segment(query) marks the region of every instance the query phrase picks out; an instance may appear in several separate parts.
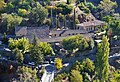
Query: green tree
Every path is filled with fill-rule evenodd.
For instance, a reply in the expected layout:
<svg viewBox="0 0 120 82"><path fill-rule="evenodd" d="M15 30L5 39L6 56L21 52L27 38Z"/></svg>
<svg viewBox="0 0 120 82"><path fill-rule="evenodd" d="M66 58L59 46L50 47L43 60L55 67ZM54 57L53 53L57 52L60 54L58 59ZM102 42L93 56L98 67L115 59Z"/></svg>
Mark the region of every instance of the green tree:
<svg viewBox="0 0 120 82"><path fill-rule="evenodd" d="M65 18L64 15L63 15L60 13L59 12L58 18L60 22L63 22Z"/></svg>
<svg viewBox="0 0 120 82"><path fill-rule="evenodd" d="M18 14L21 16L26 16L27 14L27 13L26 9L18 9Z"/></svg>
<svg viewBox="0 0 120 82"><path fill-rule="evenodd" d="M73 6L65 4L60 3L56 5L58 11L57 12L62 14L65 15L70 14L73 9ZM61 12L58 12L59 11Z"/></svg>
<svg viewBox="0 0 120 82"><path fill-rule="evenodd" d="M110 24L110 28L112 28L113 35L120 35L120 31L119 33L120 29L120 19L118 20L112 20Z"/></svg>
<svg viewBox="0 0 120 82"><path fill-rule="evenodd" d="M86 60L83 60L82 64L84 67L84 71L89 72L89 73L94 71L94 69L95 67L93 62L88 58L84 59Z"/></svg>
<svg viewBox="0 0 120 82"><path fill-rule="evenodd" d="M106 27L107 25L108 28L106 29L110 29L107 31L111 31L112 35L118 35L119 37L120 33L119 30L120 32L120 15L116 16L115 15L111 16L108 15L108 16L103 17L103 21L106 21L107 23Z"/></svg>
<svg viewBox="0 0 120 82"><path fill-rule="evenodd" d="M26 38L24 37L20 39L14 39L10 38L9 41L9 46L8 44L9 49L13 50L17 48L18 48L20 51L21 49L24 54L29 48L29 40Z"/></svg>
<svg viewBox="0 0 120 82"><path fill-rule="evenodd" d="M15 49L14 54L15 52L15 57L18 62L22 63L24 59L23 55L21 51L17 49Z"/></svg>
<svg viewBox="0 0 120 82"><path fill-rule="evenodd" d="M31 44L29 51L30 49L30 56L32 61L35 62L36 65L38 65L42 63L43 63L44 57L44 53L43 55L42 50L39 44L39 43L38 39L34 36L33 40L33 44Z"/></svg>
<svg viewBox="0 0 120 82"><path fill-rule="evenodd" d="M94 48L94 40L93 39L89 37L90 38L86 38L87 41L89 45L89 48L92 49Z"/></svg>
<svg viewBox="0 0 120 82"><path fill-rule="evenodd" d="M75 35L77 36L72 36L64 39L62 43L62 44L64 48L64 49L68 50L69 54L70 53L74 52L72 51L77 49L79 50L82 51L80 50L84 50L88 48L89 46L86 40L83 36L79 35Z"/></svg>
<svg viewBox="0 0 120 82"><path fill-rule="evenodd" d="M0 16L3 10L6 5L7 4L3 1L5 0L0 0Z"/></svg>
<svg viewBox="0 0 120 82"><path fill-rule="evenodd" d="M38 65L42 63L44 59L44 56L42 52L40 47L36 45L34 46L35 45L31 45L30 50L30 56L32 61L35 62L36 65Z"/></svg>
<svg viewBox="0 0 120 82"><path fill-rule="evenodd" d="M45 19L44 22L45 25L51 26L52 22L51 24L51 19Z"/></svg>
<svg viewBox="0 0 120 82"><path fill-rule="evenodd" d="M64 72L65 73L57 74L57 75L54 80L54 82L62 82L62 80L67 78L68 76L68 74Z"/></svg>
<svg viewBox="0 0 120 82"><path fill-rule="evenodd" d="M100 10L101 15L105 15L103 16L109 15L114 13L114 9L117 8L117 3L110 0L102 0L98 6L98 7Z"/></svg>
<svg viewBox="0 0 120 82"><path fill-rule="evenodd" d="M54 52L50 44L46 42L40 42L39 45L41 48L42 52L44 55L45 56L50 55L54 55Z"/></svg>
<svg viewBox="0 0 120 82"><path fill-rule="evenodd" d="M74 0L67 0L67 4L71 4L73 1Z"/></svg>
<svg viewBox="0 0 120 82"><path fill-rule="evenodd" d="M58 58L56 58L55 61L55 65L58 70L62 68L63 67L62 64L62 59Z"/></svg>
<svg viewBox="0 0 120 82"><path fill-rule="evenodd" d="M70 82L83 82L83 80L82 76L79 71L75 70L72 70L70 73Z"/></svg>
<svg viewBox="0 0 120 82"><path fill-rule="evenodd" d="M41 6L37 1L36 3L36 7L32 8L32 10L29 15L29 21L33 23L38 25L38 26L43 24L43 22L48 15L48 13L47 8L46 10L43 6L42 8L42 4Z"/></svg>
<svg viewBox="0 0 120 82"><path fill-rule="evenodd" d="M120 70L117 70L114 74L116 82L119 82L120 80Z"/></svg>
<svg viewBox="0 0 120 82"><path fill-rule="evenodd" d="M60 21L58 17L57 18L57 28L60 28Z"/></svg>
<svg viewBox="0 0 120 82"><path fill-rule="evenodd" d="M5 14L7 13L1 15L2 17L1 27L2 26L5 28L2 28L4 32L8 33L14 30L16 28L14 27L20 25L20 24L22 21L22 17L16 15L10 14Z"/></svg>
<svg viewBox="0 0 120 82"><path fill-rule="evenodd" d="M19 65L16 71L16 75L18 76L17 79L15 78L11 81L18 81L18 78L20 82L38 82L39 80L39 78L37 76L37 70L35 68L34 70L31 68L30 68L23 66L21 68Z"/></svg>
<svg viewBox="0 0 120 82"><path fill-rule="evenodd" d="M50 5L51 1L49 0L44 0L45 4L46 5Z"/></svg>
<svg viewBox="0 0 120 82"><path fill-rule="evenodd" d="M103 36L102 38L102 42L97 45L97 50L96 59L97 57L96 62L96 68L97 78L101 81L99 82L104 82L108 81L109 65L108 61L109 53L109 49L110 51L109 44L107 37Z"/></svg>

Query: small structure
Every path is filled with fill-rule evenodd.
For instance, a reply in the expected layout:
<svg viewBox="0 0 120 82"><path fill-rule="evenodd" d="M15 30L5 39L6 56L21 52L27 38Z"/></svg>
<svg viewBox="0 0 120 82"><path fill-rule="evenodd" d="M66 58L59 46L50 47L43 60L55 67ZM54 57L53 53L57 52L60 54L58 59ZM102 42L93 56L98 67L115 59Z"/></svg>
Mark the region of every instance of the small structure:
<svg viewBox="0 0 120 82"><path fill-rule="evenodd" d="M103 28L104 24L104 22L99 20L92 20L94 21L90 21L79 24L76 24L76 29L83 30L87 32L96 31L98 31L98 27Z"/></svg>

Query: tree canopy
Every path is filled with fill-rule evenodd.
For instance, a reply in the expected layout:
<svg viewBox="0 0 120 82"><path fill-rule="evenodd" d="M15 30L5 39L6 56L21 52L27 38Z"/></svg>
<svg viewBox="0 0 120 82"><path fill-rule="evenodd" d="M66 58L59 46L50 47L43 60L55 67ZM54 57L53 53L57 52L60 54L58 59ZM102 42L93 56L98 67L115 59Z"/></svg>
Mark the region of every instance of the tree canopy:
<svg viewBox="0 0 120 82"><path fill-rule="evenodd" d="M83 82L83 80L82 76L79 71L75 70L73 70L69 73L71 74L70 77L70 81L73 82Z"/></svg>
<svg viewBox="0 0 120 82"><path fill-rule="evenodd" d="M113 14L114 13L114 9L117 8L117 3L110 0L102 0L98 6L98 7L100 10L100 12L103 16Z"/></svg>
<svg viewBox="0 0 120 82"><path fill-rule="evenodd" d="M42 4L41 6L37 1L35 5L37 5L33 8L32 9L32 10L29 15L29 21L33 23L33 24L37 24L38 26L43 24L43 22L48 15L48 13L47 8L46 10L43 6L42 8Z"/></svg>
<svg viewBox="0 0 120 82"><path fill-rule="evenodd" d="M97 57L96 62L96 67L97 77L100 81L101 82L109 81L108 80L109 66L108 60L109 54L109 49L110 51L109 44L107 37L103 36L102 38L102 42L97 45L97 50L96 59Z"/></svg>
<svg viewBox="0 0 120 82"><path fill-rule="evenodd" d="M16 26L20 25L22 21L22 17L12 14L5 14L7 13L1 15L2 18L0 19L2 20L0 25L4 31L4 32L8 33L13 30L14 30L15 26ZM4 27L4 28L3 29L3 27Z"/></svg>
<svg viewBox="0 0 120 82"><path fill-rule="evenodd" d="M75 35L77 36L72 36L64 39L62 43L64 48L65 49L69 51L67 52L74 52L72 51L76 49L80 50L84 50L90 47L89 46L89 45L86 40L82 35Z"/></svg>
<svg viewBox="0 0 120 82"><path fill-rule="evenodd" d="M20 50L22 50L22 52L26 52L29 48L29 40L26 38L24 37L20 39L14 39L10 38L9 40L9 44L8 47L12 50L16 49L17 48Z"/></svg>
<svg viewBox="0 0 120 82"><path fill-rule="evenodd" d="M58 58L56 58L55 61L56 70L57 68L58 70L62 68L63 67L62 64L62 59Z"/></svg>

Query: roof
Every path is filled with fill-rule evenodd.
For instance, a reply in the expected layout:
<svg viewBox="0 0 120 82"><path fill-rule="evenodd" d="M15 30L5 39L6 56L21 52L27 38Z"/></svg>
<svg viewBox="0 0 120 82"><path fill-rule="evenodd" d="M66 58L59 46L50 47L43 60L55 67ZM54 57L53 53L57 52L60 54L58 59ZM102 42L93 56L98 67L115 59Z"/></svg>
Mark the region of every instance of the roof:
<svg viewBox="0 0 120 82"><path fill-rule="evenodd" d="M34 35L39 39L41 40L39 41L46 42L59 42L63 40L64 38L75 35L80 34L84 34L82 35L86 37L90 37L93 35L91 34L85 34L86 32L82 30L77 30L79 29L75 30L66 30L68 29L64 30L66 29L62 30L48 30L50 29L46 26L44 27L24 27L20 29L19 27L17 32L17 29L16 30L17 33L15 34L18 34L20 37L19 32L21 35L22 36L23 35L28 38L31 43L33 39L33 35ZM51 37L50 39L49 34L52 33L50 34L55 34L58 36ZM20 31L24 29L25 29L26 30L25 33L25 36L24 33L24 32Z"/></svg>
<svg viewBox="0 0 120 82"><path fill-rule="evenodd" d="M15 32L16 36L22 36L27 37L31 42L33 38L33 34L34 35L38 38L40 39L49 38L49 27L48 26L34 27L29 27L25 26L27 27L17 27L15 28Z"/></svg>
<svg viewBox="0 0 120 82"><path fill-rule="evenodd" d="M27 27L15 27L15 32L16 36L23 36L27 34Z"/></svg>
<svg viewBox="0 0 120 82"><path fill-rule="evenodd" d="M40 39L40 41L45 42L60 42L65 38L72 36L74 35L69 35L71 36L67 36L61 37L63 36L59 37L55 37L51 38ZM81 34L86 38L91 37L95 34L93 33L90 33L86 34Z"/></svg>
<svg viewBox="0 0 120 82"><path fill-rule="evenodd" d="M68 36L78 34L80 34L87 33L83 30L78 30L80 29L72 30L68 29L70 30L54 30L50 31L51 36L53 34L59 35L58 36L60 35L63 36Z"/></svg>
<svg viewBox="0 0 120 82"><path fill-rule="evenodd" d="M84 14L84 12L83 11L78 8L80 7L75 7L75 12L77 15ZM71 15L74 15L74 8L71 13Z"/></svg>
<svg viewBox="0 0 120 82"><path fill-rule="evenodd" d="M93 20L95 21L90 21L79 24L75 24L78 26L86 27L90 26L94 26L103 25L105 23L103 21L97 20Z"/></svg>

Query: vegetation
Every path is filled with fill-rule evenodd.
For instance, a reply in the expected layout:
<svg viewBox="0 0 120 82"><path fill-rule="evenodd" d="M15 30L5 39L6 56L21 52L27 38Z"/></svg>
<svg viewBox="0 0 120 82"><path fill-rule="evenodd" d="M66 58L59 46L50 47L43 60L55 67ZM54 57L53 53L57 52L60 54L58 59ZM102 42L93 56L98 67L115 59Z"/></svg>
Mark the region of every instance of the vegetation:
<svg viewBox="0 0 120 82"><path fill-rule="evenodd" d="M64 82L62 81L69 82L119 82L120 80L120 72L119 67L117 70L113 68L113 70L109 64L109 53L110 49L109 47L110 45L108 40L112 41L113 36L115 36L119 37L120 35L120 0L88 0L75 0L67 0L67 3L58 3L56 2L52 3L51 0L0 0L0 33L5 34L3 35L0 34L2 37L2 43L0 47L1 48L3 48L3 52L0 48L0 56L2 60L8 61L5 58L9 58L10 60L14 60L16 64L15 66L9 65L7 64L13 64L10 62L0 62L0 74L10 72L8 73L14 72L14 73L18 78L14 78L10 79L12 81L11 82L15 81L18 82L18 79L22 82L38 82L38 78L37 74L38 74L40 78L44 72L43 70L39 72L35 69L30 68L22 66L20 68L17 64L24 65L23 63L29 64L27 63L32 62L34 62L36 66L43 63L45 58L45 57L58 56L55 60L54 60L57 71L56 73L60 73L61 74L57 74L55 78L55 82ZM75 28L77 24L88 21L92 21L92 16L95 16L95 19L97 19L105 21L105 25L104 26L100 31L105 31L107 32L104 34L108 36L103 36L101 34L100 38L102 37L102 42L101 42L96 45L94 45L94 40L91 38L86 38L83 36L78 34L78 35L74 34L72 34L76 36L67 37L62 41L62 45L56 46L60 48L59 49L53 50L50 44L46 42L42 42L38 41L36 37L34 35L33 41L31 44L28 39L24 37L15 39L17 38L12 39L12 38L8 39L9 34L10 35L14 35L15 33L15 27L20 26L40 27L43 25L47 25L51 28L49 29L54 29L54 27L62 29L66 29ZM67 50L67 56L70 55L69 59L67 59L67 57L63 59L63 57L66 57L64 53L61 54L62 50L64 52L64 48L66 53ZM69 66L67 66L63 68L63 63L65 63L66 62L70 62ZM75 7L77 7L82 11L80 12L75 11ZM85 52L91 52L89 56L88 55L89 53L85 55L80 55ZM4 52L7 45L10 50L5 52ZM94 54L95 54L94 49L98 48L97 49L96 58ZM54 51L61 51L60 53L54 53ZM16 73L14 68L18 66ZM76 54L80 54L79 56L76 56ZM52 1L56 1L58 0L54 0ZM5 55L4 59L3 55ZM11 49L11 53L8 53L10 52ZM71 12L74 11L74 13ZM57 54L56 56L54 55ZM10 81L5 81L8 82Z"/></svg>
<svg viewBox="0 0 120 82"><path fill-rule="evenodd" d="M7 14L5 13L1 15L1 20L2 20L0 25L2 28L4 33L5 32L8 34L14 30L15 26L21 25L20 24L22 21L22 17L18 16L14 14Z"/></svg>
<svg viewBox="0 0 120 82"><path fill-rule="evenodd" d="M60 70L63 66L62 65L62 59L58 58L57 59L56 57L55 62L56 69Z"/></svg>
<svg viewBox="0 0 120 82"><path fill-rule="evenodd" d="M24 58L22 52L20 50L16 49L14 51L15 55L16 53L15 57L18 62L23 63Z"/></svg>
<svg viewBox="0 0 120 82"><path fill-rule="evenodd" d="M61 13L65 15L68 14L70 14L73 8L73 6L65 4L60 4L62 3L58 4L55 6L59 9L60 9L62 10L57 13Z"/></svg>
<svg viewBox="0 0 120 82"><path fill-rule="evenodd" d="M36 65L39 64L41 64L43 62L44 58L44 56L51 55L49 56L54 55L55 55L55 54L50 44L49 44L45 42L39 42L36 37L34 37L33 42L31 45L28 40L28 39L24 37L25 38L17 39L11 39L13 38L9 39L9 45L8 46L11 51L12 49L12 53L15 54L16 57L11 59L15 59L21 63L23 62L24 58L24 56L23 55L27 52L31 53L30 54L31 61L34 61Z"/></svg>
<svg viewBox="0 0 120 82"><path fill-rule="evenodd" d="M69 75L68 74L64 72L65 73L58 74L56 78L53 80L56 82L62 82L62 80L65 80Z"/></svg>
<svg viewBox="0 0 120 82"><path fill-rule="evenodd" d="M82 75L78 72L80 71L74 70L72 70L70 74L71 74L70 77L70 82L83 82L83 80Z"/></svg>
<svg viewBox="0 0 120 82"><path fill-rule="evenodd" d="M96 59L97 57L96 62L96 69L97 77L100 81L101 82L108 81L109 65L108 61L109 53L109 49L110 51L109 44L107 37L103 36L102 38L102 42L98 44L97 51L97 52L96 56L97 54Z"/></svg>
<svg viewBox="0 0 120 82"><path fill-rule="evenodd" d="M37 24L38 26L43 24L43 22L47 16L48 15L48 11L43 7L42 8L42 4L41 6L37 1L35 5L37 6L33 8L32 9L32 10L30 14L29 13L30 17L29 15L29 21L33 24Z"/></svg>
<svg viewBox="0 0 120 82"><path fill-rule="evenodd" d="M117 7L117 3L110 0L105 0L101 1L98 7L100 9L100 13L103 15L101 16L110 15L114 13L114 9Z"/></svg>
<svg viewBox="0 0 120 82"><path fill-rule="evenodd" d="M16 74L21 76L22 77L18 77L18 79L13 79L16 81L19 79L19 81L24 81L25 82L29 81L32 82L30 81L34 82L38 82L39 80L39 79L36 74L37 72L37 70L35 69L33 70L30 68L22 66L23 67L18 67L17 71L16 69Z"/></svg>
<svg viewBox="0 0 120 82"><path fill-rule="evenodd" d="M18 48L20 51L21 49L24 54L29 48L29 42L27 38L24 37L20 39L14 39L10 38L9 41L9 46L8 44L9 49L13 50L17 48Z"/></svg>
<svg viewBox="0 0 120 82"><path fill-rule="evenodd" d="M88 40L88 41L81 35L74 35L76 36L72 36L64 39L62 43L64 48L65 49L70 53L74 52L72 51L77 49L81 51L84 50L85 50L89 48L93 48L94 44L93 46L94 42L91 40L93 39ZM93 42L91 46L91 43L90 42ZM89 44L90 44L90 45L89 46Z"/></svg>

